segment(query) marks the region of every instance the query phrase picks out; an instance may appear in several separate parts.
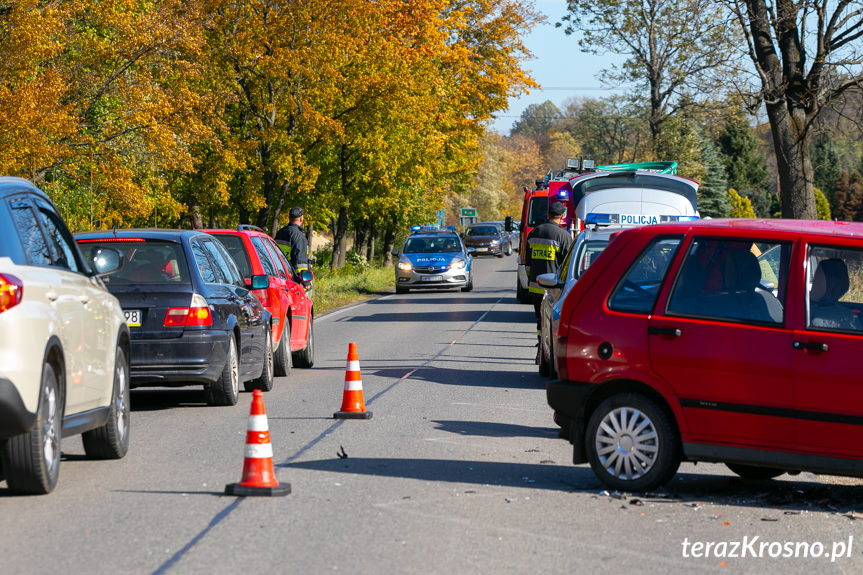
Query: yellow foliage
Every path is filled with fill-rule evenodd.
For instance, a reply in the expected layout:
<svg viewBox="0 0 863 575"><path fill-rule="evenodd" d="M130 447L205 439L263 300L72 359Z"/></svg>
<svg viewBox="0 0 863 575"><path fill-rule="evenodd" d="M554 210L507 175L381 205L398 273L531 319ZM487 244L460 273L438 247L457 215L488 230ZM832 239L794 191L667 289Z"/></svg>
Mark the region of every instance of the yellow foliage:
<svg viewBox="0 0 863 575"><path fill-rule="evenodd" d="M726 193L731 206L730 217L735 218L755 218L756 216L751 201L748 197L742 196L734 189L730 188Z"/></svg>

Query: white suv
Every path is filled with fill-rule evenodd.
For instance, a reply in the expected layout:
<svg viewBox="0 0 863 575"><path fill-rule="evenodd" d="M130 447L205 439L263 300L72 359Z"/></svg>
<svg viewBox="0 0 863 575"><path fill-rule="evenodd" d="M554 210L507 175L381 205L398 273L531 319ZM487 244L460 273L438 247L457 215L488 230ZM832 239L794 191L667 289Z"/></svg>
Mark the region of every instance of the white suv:
<svg viewBox="0 0 863 575"><path fill-rule="evenodd" d="M85 262L69 231L49 197L22 178L0 177L0 477L14 493L49 493L57 483L61 450L61 437L81 434L87 456L113 460L125 456L129 442L129 394L128 377L129 333L119 302L106 290L99 276L122 267L122 256L115 250L103 250L90 262Z"/></svg>

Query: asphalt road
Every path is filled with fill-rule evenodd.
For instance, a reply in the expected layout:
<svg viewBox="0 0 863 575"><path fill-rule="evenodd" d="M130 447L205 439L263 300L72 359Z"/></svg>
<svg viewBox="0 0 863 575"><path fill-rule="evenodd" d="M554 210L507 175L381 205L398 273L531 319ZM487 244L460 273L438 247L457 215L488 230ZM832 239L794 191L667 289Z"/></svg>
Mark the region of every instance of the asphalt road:
<svg viewBox="0 0 863 575"><path fill-rule="evenodd" d="M440 291L386 296L323 316L316 320L316 366L310 370L296 369L264 396L277 476L293 489L286 497L237 498L224 495L224 485L240 480L251 393L242 393L238 407L207 407L199 390L140 390L133 392L132 445L122 461L86 461L79 438L64 439L60 482L54 493L40 497L12 496L0 482L0 571L3 575L55 573L132 574L335 573L370 574L563 574L596 572L699 573L861 573L863 563L863 481L801 475L768 482L742 482L720 465L686 464L667 488L645 495L608 493L586 465L572 466L570 446L558 437L535 364L535 326L532 308L515 301L515 257L477 260L474 292ZM366 409L373 414L369 420L333 420L342 400L348 343L357 343Z"/></svg>

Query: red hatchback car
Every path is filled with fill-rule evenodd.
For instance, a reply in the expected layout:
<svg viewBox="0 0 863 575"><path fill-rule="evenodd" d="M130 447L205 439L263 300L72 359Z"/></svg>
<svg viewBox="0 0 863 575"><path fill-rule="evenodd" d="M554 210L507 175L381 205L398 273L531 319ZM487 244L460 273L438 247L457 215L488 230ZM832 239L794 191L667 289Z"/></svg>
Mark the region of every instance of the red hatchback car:
<svg viewBox="0 0 863 575"><path fill-rule="evenodd" d="M313 275L310 269L297 273L285 259L274 240L262 230L254 226L241 225L236 229L219 229L203 230L218 239L227 248L248 285L254 275L269 275L269 286L265 289L252 291L272 316L275 375L284 376L290 373L292 366L311 368L314 363L314 332L313 325L314 313L312 301L306 292L311 286Z"/></svg>
<svg viewBox="0 0 863 575"><path fill-rule="evenodd" d="M765 479L799 471L863 477L863 389L859 361L863 346L863 223L781 220L711 220L690 223L644 226L619 232L566 295L554 347L560 379L547 384L547 398L562 433L574 446L574 463L589 462L599 479L615 489L635 491L650 490L672 479L681 461L719 461L744 478Z"/></svg>

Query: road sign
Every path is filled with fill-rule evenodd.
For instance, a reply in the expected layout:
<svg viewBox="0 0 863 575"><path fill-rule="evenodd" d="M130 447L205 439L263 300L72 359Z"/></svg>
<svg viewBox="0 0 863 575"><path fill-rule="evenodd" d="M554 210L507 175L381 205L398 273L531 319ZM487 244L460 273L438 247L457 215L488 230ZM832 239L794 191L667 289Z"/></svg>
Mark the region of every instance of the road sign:
<svg viewBox="0 0 863 575"><path fill-rule="evenodd" d="M477 212L476 208L461 208L460 213L461 218L477 218Z"/></svg>

